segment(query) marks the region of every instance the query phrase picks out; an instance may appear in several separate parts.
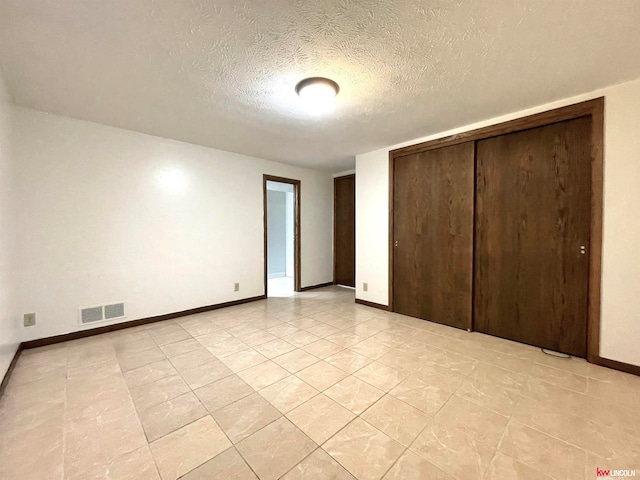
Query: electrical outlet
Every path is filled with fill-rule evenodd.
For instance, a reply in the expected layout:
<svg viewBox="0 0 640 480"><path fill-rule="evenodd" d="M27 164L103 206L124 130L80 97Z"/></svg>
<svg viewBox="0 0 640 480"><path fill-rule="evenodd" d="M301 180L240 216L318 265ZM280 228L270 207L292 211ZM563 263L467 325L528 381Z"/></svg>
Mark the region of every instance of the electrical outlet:
<svg viewBox="0 0 640 480"><path fill-rule="evenodd" d="M27 327L36 325L36 313L27 313L29 314L24 314L24 326Z"/></svg>
<svg viewBox="0 0 640 480"><path fill-rule="evenodd" d="M240 290L240 284L238 283L234 283L234 291L236 291L236 292Z"/></svg>
<svg viewBox="0 0 640 480"><path fill-rule="evenodd" d="M363 291L366 292L368 291L368 283L364 282L363 285Z"/></svg>

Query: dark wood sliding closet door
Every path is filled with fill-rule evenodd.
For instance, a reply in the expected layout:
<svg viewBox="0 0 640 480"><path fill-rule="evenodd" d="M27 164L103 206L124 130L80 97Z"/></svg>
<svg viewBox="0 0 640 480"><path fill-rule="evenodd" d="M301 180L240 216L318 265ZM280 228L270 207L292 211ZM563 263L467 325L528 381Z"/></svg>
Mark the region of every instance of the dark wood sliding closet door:
<svg viewBox="0 0 640 480"><path fill-rule="evenodd" d="M355 174L342 177L338 177L334 179L334 283L348 286L355 287Z"/></svg>
<svg viewBox="0 0 640 480"><path fill-rule="evenodd" d="M483 140L477 142L477 191L476 212L474 330L578 356L586 355L589 258L591 160L591 118L585 117Z"/></svg>
<svg viewBox="0 0 640 480"><path fill-rule="evenodd" d="M464 329L471 328L472 292L473 207L474 199L474 146L473 141L396 158L394 163L393 208L393 311L400 313Z"/></svg>

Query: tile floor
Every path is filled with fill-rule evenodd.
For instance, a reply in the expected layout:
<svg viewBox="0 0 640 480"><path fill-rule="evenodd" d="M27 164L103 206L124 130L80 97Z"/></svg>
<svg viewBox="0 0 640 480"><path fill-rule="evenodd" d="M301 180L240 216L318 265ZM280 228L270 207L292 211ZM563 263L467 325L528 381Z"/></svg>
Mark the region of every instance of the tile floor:
<svg viewBox="0 0 640 480"><path fill-rule="evenodd" d="M284 298L277 298L23 352L0 405L0 479L186 479L447 479L554 480L596 479L596 469L637 469L640 476L640 378L585 363L580 359L560 360L542 354L539 349L479 334L466 332L354 304L352 290L332 287Z"/></svg>
<svg viewBox="0 0 640 480"><path fill-rule="evenodd" d="M294 295L294 277L279 277L277 278L268 279L268 297L289 297Z"/></svg>

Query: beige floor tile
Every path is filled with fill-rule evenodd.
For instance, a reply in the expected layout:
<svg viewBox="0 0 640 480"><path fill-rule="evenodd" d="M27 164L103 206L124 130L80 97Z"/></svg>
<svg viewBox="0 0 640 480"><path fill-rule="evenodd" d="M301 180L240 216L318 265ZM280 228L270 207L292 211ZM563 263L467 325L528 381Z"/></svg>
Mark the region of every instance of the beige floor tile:
<svg viewBox="0 0 640 480"><path fill-rule="evenodd" d="M295 327L300 329L304 329L312 327L320 323L322 323L317 320L313 319L309 317L301 317L296 319L288 321L287 323ZM296 334L291 334L294 335Z"/></svg>
<svg viewBox="0 0 640 480"><path fill-rule="evenodd" d="M189 387L183 379L178 375L173 375L139 387L134 388L130 390L131 397L139 413L140 412L190 391Z"/></svg>
<svg viewBox="0 0 640 480"><path fill-rule="evenodd" d="M384 395L384 392L352 376L349 376L323 392L329 397L357 415L360 414Z"/></svg>
<svg viewBox="0 0 640 480"><path fill-rule="evenodd" d="M157 347L152 348L141 351L134 351L132 352L128 351L122 352L117 354L118 361L123 372L125 372L145 365L163 360L166 358L163 352Z"/></svg>
<svg viewBox="0 0 640 480"><path fill-rule="evenodd" d="M268 360L265 356L252 349L248 349L222 358L222 362L234 372L245 370Z"/></svg>
<svg viewBox="0 0 640 480"><path fill-rule="evenodd" d="M322 448L359 480L380 479L402 453L404 448L392 439L364 421L357 418L324 444Z"/></svg>
<svg viewBox="0 0 640 480"><path fill-rule="evenodd" d="M370 337L374 340L378 340L387 345L393 348L397 348L402 346L406 343L407 339L405 332L401 330L400 332L389 329L389 324L384 325L385 331L381 331ZM372 323L372 320L366 323Z"/></svg>
<svg viewBox="0 0 640 480"><path fill-rule="evenodd" d="M221 343L227 340L234 339L234 338L231 334L221 330L220 331L212 332L196 336L195 338L203 347L208 348Z"/></svg>
<svg viewBox="0 0 640 480"><path fill-rule="evenodd" d="M205 319L200 319L189 322L187 321L181 323L182 328L194 337L210 334L220 330L221 328L212 321Z"/></svg>
<svg viewBox="0 0 640 480"><path fill-rule="evenodd" d="M254 390L237 375L233 375L209 384L194 391L204 406L211 412L217 410L254 393Z"/></svg>
<svg viewBox="0 0 640 480"><path fill-rule="evenodd" d="M324 450L319 448L297 465L284 476L281 480L310 480L314 479L323 480L357 480L329 455Z"/></svg>
<svg viewBox="0 0 640 480"><path fill-rule="evenodd" d="M300 349L295 350L287 353L273 359L273 361L291 373L295 373L303 369L320 361L320 359L305 351Z"/></svg>
<svg viewBox="0 0 640 480"><path fill-rule="evenodd" d="M541 353L534 359L535 364L543 365L567 371L576 374L584 376L589 376L589 364L583 359L575 357L565 358L559 358Z"/></svg>
<svg viewBox="0 0 640 480"><path fill-rule="evenodd" d="M349 349L346 349L325 359L326 362L350 374L354 373L373 361L372 360Z"/></svg>
<svg viewBox="0 0 640 480"><path fill-rule="evenodd" d="M581 393L587 393L587 377L560 369L543 365L534 364L530 371L530 377L538 379L542 381L571 390Z"/></svg>
<svg viewBox="0 0 640 480"><path fill-rule="evenodd" d="M314 441L319 445L323 443L336 433L348 423L355 418L354 414L323 394L316 396L289 412L287 416L292 422Z"/></svg>
<svg viewBox="0 0 640 480"><path fill-rule="evenodd" d="M454 478L445 473L434 465L408 450L397 460L394 465L384 477L384 480L455 480Z"/></svg>
<svg viewBox="0 0 640 480"><path fill-rule="evenodd" d="M496 452L484 479L489 480L552 480L552 478L543 473L532 468L500 452Z"/></svg>
<svg viewBox="0 0 640 480"><path fill-rule="evenodd" d="M629 459L633 459L636 464L640 465L640 444L637 435L632 436L615 428L607 427L590 422L587 424L586 443L585 449L597 455L607 459L612 459L619 457Z"/></svg>
<svg viewBox="0 0 640 480"><path fill-rule="evenodd" d="M236 449L232 447L205 463L190 472L180 479L184 480L258 480Z"/></svg>
<svg viewBox="0 0 640 480"><path fill-rule="evenodd" d="M448 391L452 393L456 391L464 381L468 378L467 376L432 362L423 362L413 373L414 376L427 383L432 385L436 385L440 388Z"/></svg>
<svg viewBox="0 0 640 480"><path fill-rule="evenodd" d="M445 336L426 331L413 331L410 336L410 339L408 339L407 344L411 344L411 341L418 342L422 343L429 346L443 348L452 340Z"/></svg>
<svg viewBox="0 0 640 480"><path fill-rule="evenodd" d="M580 414L598 424L616 429L627 434L640 438L640 410L636 409L631 409L625 406L599 398L588 396L586 402L586 407Z"/></svg>
<svg viewBox="0 0 640 480"><path fill-rule="evenodd" d="M635 470L637 475L640 470L640 458L631 458L619 455L606 458L587 452L586 473L585 478L588 480L595 479L597 480L611 478L604 476L596 477L596 469L603 470ZM626 477L617 477L621 479Z"/></svg>
<svg viewBox="0 0 640 480"><path fill-rule="evenodd" d="M277 480L317 448L317 445L289 421L283 417L258 431L238 444L237 448L247 462L257 474L261 480ZM278 445L278 448L272 448L271 445Z"/></svg>
<svg viewBox="0 0 640 480"><path fill-rule="evenodd" d="M547 404L538 401L527 397L522 397L518 402L512 414L512 419L520 423L567 442L582 448L587 448L591 431L595 426L583 413L577 411L573 414L565 411L549 408Z"/></svg>
<svg viewBox="0 0 640 480"><path fill-rule="evenodd" d="M158 335L153 336L154 341L160 346L166 345L190 339L192 338L191 335L179 327L180 329L173 332L169 332Z"/></svg>
<svg viewBox="0 0 640 480"><path fill-rule="evenodd" d="M375 360L380 358L393 349L385 345L378 341L368 339L348 348L358 354L359 354L372 360Z"/></svg>
<svg viewBox="0 0 640 480"><path fill-rule="evenodd" d="M402 346L402 349L423 359L424 361L438 364L456 372L467 375L473 370L478 363L476 359L450 351L445 348L413 340L410 340ZM446 342L450 341L443 337L437 336Z"/></svg>
<svg viewBox="0 0 640 480"><path fill-rule="evenodd" d="M274 335L262 330L250 332L249 333L239 334L235 336L244 343L251 347L257 346L277 339L279 338Z"/></svg>
<svg viewBox="0 0 640 480"><path fill-rule="evenodd" d="M324 361L320 361L296 373L295 375L318 390L322 391L348 376L347 373L331 365Z"/></svg>
<svg viewBox="0 0 640 480"><path fill-rule="evenodd" d="M238 315L235 323L225 326L225 330L230 333L235 337L239 338L248 336L252 334L264 335L264 331L261 330L256 324L256 322L247 322L247 316L242 316Z"/></svg>
<svg viewBox="0 0 640 480"><path fill-rule="evenodd" d="M341 331L340 330L327 324L321 323L305 330L321 338L324 338L337 333Z"/></svg>
<svg viewBox="0 0 640 480"><path fill-rule="evenodd" d="M470 379L483 381L500 385L508 388L515 389L522 388L527 379L526 375L486 363L480 362L469 376Z"/></svg>
<svg viewBox="0 0 640 480"><path fill-rule="evenodd" d="M588 396L577 392L553 385L535 378L529 378L525 384L521 391L521 395L530 398L537 400L546 404L551 408L562 411L572 412L581 411L587 411L590 401Z"/></svg>
<svg viewBox="0 0 640 480"><path fill-rule="evenodd" d="M258 392L261 396L267 400L281 412L286 413L298 406L319 393L317 390L295 376L289 376L263 389Z"/></svg>
<svg viewBox="0 0 640 480"><path fill-rule="evenodd" d="M283 337L283 341L284 340L298 348L303 346L315 342L321 338L317 336L304 330L299 331L294 333Z"/></svg>
<svg viewBox="0 0 640 480"><path fill-rule="evenodd" d="M240 352L250 347L248 345L237 338L233 337L225 340L219 343L214 344L207 347L207 350L214 355L219 358L221 358Z"/></svg>
<svg viewBox="0 0 640 480"><path fill-rule="evenodd" d="M238 373L238 376L255 390L259 390L280 380L290 375L289 372L284 369L272 361L267 361Z"/></svg>
<svg viewBox="0 0 640 480"><path fill-rule="evenodd" d="M430 417L426 415L419 410L405 403L390 395L385 395L361 415L361 418L380 430L396 441L405 446L409 446L427 424Z"/></svg>
<svg viewBox="0 0 640 480"><path fill-rule="evenodd" d="M494 383L481 380L466 379L457 389L455 394L471 402L489 409L503 415L511 415L514 408L520 397L521 388L514 389Z"/></svg>
<svg viewBox="0 0 640 480"><path fill-rule="evenodd" d="M351 333L345 332L338 332L336 333L324 338L327 340L338 345L342 346L343 348L347 348L363 341L365 338L359 336Z"/></svg>
<svg viewBox="0 0 640 480"><path fill-rule="evenodd" d="M295 350L297 347L284 340L278 338L269 342L257 346L253 348L267 358L271 359L289 352Z"/></svg>
<svg viewBox="0 0 640 480"><path fill-rule="evenodd" d="M124 378L127 384L130 389L144 385L178 373L173 366L168 360L162 360L125 372L124 374Z"/></svg>
<svg viewBox="0 0 640 480"><path fill-rule="evenodd" d="M255 475L218 426L227 429L238 443L277 423L291 422L313 442L326 446L359 423L369 425L353 443L365 442L366 448L353 448L354 463L363 462L363 477L507 480L549 478L566 480L595 478L595 468L640 468L640 381L638 377L590 364L580 359L562 360L542 354L537 348L353 304L353 292L335 286L327 288L137 327L23 352L0 403L0 478L93 479L157 479L159 475L144 432L159 445L209 418L205 408L219 419L221 426L212 420L222 444L210 451L217 442L199 440L189 433L165 449L164 474L166 479L183 473L189 478L257 479ZM285 478L356 478L320 448L288 468ZM392 444L409 445L409 449L376 476L376 462L367 462L371 428ZM267 476L280 474L277 460L265 470ZM261 390L285 412L288 419L255 390ZM336 348L340 351L319 360Z"/></svg>
<svg viewBox="0 0 640 480"><path fill-rule="evenodd" d="M446 402L450 398L451 393L436 386L427 383L417 378L410 376L392 389L389 393L400 400L420 410L428 416L435 414Z"/></svg>
<svg viewBox="0 0 640 480"><path fill-rule="evenodd" d="M526 465L539 471L548 473L551 477L557 480L564 480L583 479L586 460L586 452L574 446L512 420L508 425L499 446L499 451Z"/></svg>
<svg viewBox="0 0 640 480"><path fill-rule="evenodd" d="M84 471L68 472L65 473L65 480L102 480L106 478L110 480L159 480L160 478L155 462L150 451L149 446L146 445L138 449L102 463L90 464Z"/></svg>
<svg viewBox="0 0 640 480"><path fill-rule="evenodd" d="M291 335L300 331L300 329L291 325L287 324L281 324L283 325L278 325L267 329L268 332L275 336L279 338L283 338Z"/></svg>
<svg viewBox="0 0 640 480"><path fill-rule="evenodd" d="M196 340L190 337L184 340L173 343L162 345L160 347L164 354L169 358L188 353L192 351L201 349L202 347L200 343Z"/></svg>
<svg viewBox="0 0 640 480"><path fill-rule="evenodd" d="M640 380L638 376L593 364L588 364L588 376L601 381L631 386L640 386Z"/></svg>
<svg viewBox="0 0 640 480"><path fill-rule="evenodd" d="M509 417L501 415L456 396L453 396L442 408L436 415L436 419L444 426L451 426L451 428L462 428L474 438L493 447L497 447L508 422Z"/></svg>
<svg viewBox="0 0 640 480"><path fill-rule="evenodd" d="M69 342L65 342L31 349L23 349L18 359L18 365L27 366L31 367L31 366L43 364L43 363L63 367L67 365L68 352Z"/></svg>
<svg viewBox="0 0 640 480"><path fill-rule="evenodd" d="M210 353L206 348L199 348L170 358L170 361L174 366L178 372L182 373L201 365L216 360L215 356Z"/></svg>
<svg viewBox="0 0 640 480"><path fill-rule="evenodd" d="M0 421L5 414L15 417L19 413L38 416L40 408L48 408L53 404L64 405L67 394L67 384L66 375L55 375L23 384L17 385L10 381L6 388L2 397L0 397Z"/></svg>
<svg viewBox="0 0 640 480"><path fill-rule="evenodd" d="M65 456L64 467L65 475L69 477L81 477L83 472L95 471L96 467L107 465L117 458L145 446L147 442L138 418L132 406L125 406L119 411L127 413L120 413L116 410L112 412L115 416L107 415L103 418L95 414L78 421L66 421L65 426Z"/></svg>
<svg viewBox="0 0 640 480"><path fill-rule="evenodd" d="M231 370L219 360L216 360L179 372L191 389L196 389L229 376L233 374L233 371Z"/></svg>
<svg viewBox="0 0 640 480"><path fill-rule="evenodd" d="M488 467L495 453L495 448L478 440L474 434L458 424L450 422L441 422L435 417L412 444L410 450L439 468L448 474L458 479L481 479Z"/></svg>
<svg viewBox="0 0 640 480"><path fill-rule="evenodd" d="M614 403L624 407L633 409L637 407L640 402L640 377L631 378L621 377L625 380L620 380L616 379L611 381L589 378L588 383L588 395Z"/></svg>
<svg viewBox="0 0 640 480"><path fill-rule="evenodd" d="M395 369L413 373L413 372L425 364L425 360L419 357L413 352L403 349L393 349L380 357L377 361Z"/></svg>
<svg viewBox="0 0 640 480"><path fill-rule="evenodd" d="M494 350L487 345L477 341L477 336L472 334L470 337L459 339L453 339L447 344L445 348L450 351L473 358L482 362L488 364L512 371L516 373L527 374L532 365L536 355L531 353L523 357L518 355L511 355Z"/></svg>
<svg viewBox="0 0 640 480"><path fill-rule="evenodd" d="M150 334L154 338L162 335L174 333L179 333L183 331L182 327L173 320L164 321L153 323L146 326L146 332Z"/></svg>
<svg viewBox="0 0 640 480"><path fill-rule="evenodd" d="M393 388L408 376L405 372L393 368L379 362L373 362L353 374L356 377L385 392L387 392Z"/></svg>
<svg viewBox="0 0 640 480"><path fill-rule="evenodd" d="M192 392L189 392L154 406L138 414L149 443L188 424L203 417L208 414L207 410L204 408L198 399Z"/></svg>
<svg viewBox="0 0 640 480"><path fill-rule="evenodd" d="M73 348L69 348L67 354L67 365L89 365L91 364L105 361L115 357L116 353L111 343L105 342L94 342L92 343L79 345ZM47 365L56 365L54 363Z"/></svg>
<svg viewBox="0 0 640 480"><path fill-rule="evenodd" d="M211 459L231 446L231 444L215 421L210 416L206 416L151 443L150 447L163 480L174 480Z"/></svg>
<svg viewBox="0 0 640 480"><path fill-rule="evenodd" d="M237 443L282 416L280 412L261 396L256 393L220 409L212 413L214 418L232 442Z"/></svg>
<svg viewBox="0 0 640 480"><path fill-rule="evenodd" d="M62 416L58 418L45 420L29 428L19 428L12 432L8 430L4 422L0 424L0 470L0 479L23 479L62 480L63 476L64 447L63 440L63 425ZM33 454L34 450L38 455Z"/></svg>
<svg viewBox="0 0 640 480"><path fill-rule="evenodd" d="M345 348L337 344L331 342L325 339L322 339L317 341L306 345L300 348L318 358L324 359L325 358L335 354L343 350Z"/></svg>
<svg viewBox="0 0 640 480"><path fill-rule="evenodd" d="M157 348L157 345L151 336L150 336L145 332L141 332L128 336L122 335L121 337L115 338L112 341L116 355L127 353L141 352L149 349L153 349Z"/></svg>

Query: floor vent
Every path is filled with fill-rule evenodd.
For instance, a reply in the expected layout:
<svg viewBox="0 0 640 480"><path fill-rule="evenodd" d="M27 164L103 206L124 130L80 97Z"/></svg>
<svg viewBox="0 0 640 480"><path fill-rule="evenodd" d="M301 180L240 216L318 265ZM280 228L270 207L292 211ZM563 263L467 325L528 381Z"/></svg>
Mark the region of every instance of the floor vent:
<svg viewBox="0 0 640 480"><path fill-rule="evenodd" d="M105 305L80 308L80 324L85 324L103 321L106 320L111 320L125 317L124 302Z"/></svg>

